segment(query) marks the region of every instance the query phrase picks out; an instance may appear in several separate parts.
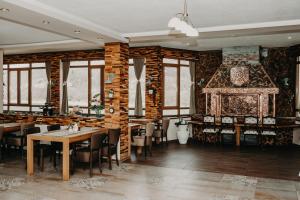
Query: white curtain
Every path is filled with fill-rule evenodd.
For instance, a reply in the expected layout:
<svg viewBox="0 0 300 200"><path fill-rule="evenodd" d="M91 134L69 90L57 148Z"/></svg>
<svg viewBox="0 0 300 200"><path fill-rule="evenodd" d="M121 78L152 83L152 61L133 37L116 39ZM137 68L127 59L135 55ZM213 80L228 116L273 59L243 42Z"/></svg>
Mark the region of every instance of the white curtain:
<svg viewBox="0 0 300 200"><path fill-rule="evenodd" d="M140 80L144 66L144 58L134 58L133 60L135 75L137 79L136 92L135 105L134 114L137 116L142 116L143 114L142 97L141 85Z"/></svg>
<svg viewBox="0 0 300 200"><path fill-rule="evenodd" d="M195 97L195 62L191 61L190 62L190 73L191 79L190 96L190 108L189 112L191 115L196 114Z"/></svg>

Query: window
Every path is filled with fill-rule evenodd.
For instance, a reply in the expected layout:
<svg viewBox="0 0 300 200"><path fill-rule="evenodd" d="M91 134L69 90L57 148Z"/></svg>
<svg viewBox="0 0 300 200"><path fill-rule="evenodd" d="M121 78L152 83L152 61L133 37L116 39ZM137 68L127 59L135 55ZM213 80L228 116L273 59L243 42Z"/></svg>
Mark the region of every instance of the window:
<svg viewBox="0 0 300 200"><path fill-rule="evenodd" d="M9 64L5 64L3 72L4 94L4 109L10 111L42 111L39 107L43 105L46 101L47 91L47 80L45 66L45 62L41 63L27 63Z"/></svg>
<svg viewBox="0 0 300 200"><path fill-rule="evenodd" d="M163 94L164 98L163 99L163 116L180 115L189 115L190 99L190 91L191 81L189 65L189 61L185 60L175 59L171 59L163 58L163 78L164 76L163 87L164 92Z"/></svg>
<svg viewBox="0 0 300 200"><path fill-rule="evenodd" d="M104 60L82 60L80 61L70 61L70 68L68 78L68 100L69 108L73 108L74 106L78 106L83 109L83 113L88 114L95 114L89 109L90 105L90 101L94 95L101 93L102 102L104 102L104 67L105 65Z"/></svg>
<svg viewBox="0 0 300 200"><path fill-rule="evenodd" d="M136 96L136 89L137 81L134 69L133 63L133 59L130 59L129 62L129 100L129 115L132 116L134 115L135 102ZM143 115L145 115L145 76L146 66L144 65L140 81L141 85L142 97Z"/></svg>

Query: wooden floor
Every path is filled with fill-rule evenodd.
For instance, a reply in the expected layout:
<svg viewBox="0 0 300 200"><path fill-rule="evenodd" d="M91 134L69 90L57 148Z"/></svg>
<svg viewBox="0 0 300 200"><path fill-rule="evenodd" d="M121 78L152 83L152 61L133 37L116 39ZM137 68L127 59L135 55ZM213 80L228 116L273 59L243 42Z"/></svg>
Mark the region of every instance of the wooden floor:
<svg viewBox="0 0 300 200"><path fill-rule="evenodd" d="M130 163L135 163L163 167L184 169L198 171L216 172L220 173L240 175L269 178L292 180L300 180L299 174L300 170L300 147L271 148L271 147L263 149L249 146L238 148L228 146L226 147L210 145L194 144L184 145L180 145L174 142L167 147L166 146L162 147L159 146L153 147L153 156L149 157L145 160L143 156L139 154L138 160L133 152Z"/></svg>

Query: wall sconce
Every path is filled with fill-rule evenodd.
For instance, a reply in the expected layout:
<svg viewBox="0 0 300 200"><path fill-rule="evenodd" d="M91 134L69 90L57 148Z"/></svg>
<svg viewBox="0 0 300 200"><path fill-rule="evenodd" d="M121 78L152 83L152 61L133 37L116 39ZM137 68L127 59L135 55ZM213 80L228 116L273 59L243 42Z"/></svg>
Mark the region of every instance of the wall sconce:
<svg viewBox="0 0 300 200"><path fill-rule="evenodd" d="M110 89L108 93L108 97L109 99L113 99L114 97L114 90Z"/></svg>
<svg viewBox="0 0 300 200"><path fill-rule="evenodd" d="M200 87L202 87L205 81L205 79L203 78L201 79L197 82L197 85Z"/></svg>

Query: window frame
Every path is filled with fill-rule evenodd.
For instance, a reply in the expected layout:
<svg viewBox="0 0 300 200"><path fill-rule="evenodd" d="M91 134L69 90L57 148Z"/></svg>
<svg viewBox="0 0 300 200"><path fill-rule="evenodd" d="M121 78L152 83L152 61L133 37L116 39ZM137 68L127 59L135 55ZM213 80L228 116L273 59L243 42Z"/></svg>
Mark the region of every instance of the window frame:
<svg viewBox="0 0 300 200"><path fill-rule="evenodd" d="M90 102L92 98L92 80L91 82L92 76L92 69L100 69L100 88L101 100L103 104L105 101L104 82L104 75L105 65L91 65L91 62L97 60L104 60L100 58L101 59L74 59L70 60L70 69L73 68L88 68L88 107L79 107L88 110L88 113L83 113L85 114L92 115L91 112L90 106L91 106ZM80 65L72 66L71 63L73 61L88 61L88 65ZM69 107L69 109L74 107L72 106L67 106ZM69 77L68 78L69 80Z"/></svg>
<svg viewBox="0 0 300 200"><path fill-rule="evenodd" d="M2 105L7 107L7 111L9 112L10 111L10 107L28 107L30 111L24 111L12 110L15 112L32 112L32 108L35 107L40 107L44 105L32 105L32 70L39 69L45 69L45 74L46 72L46 61L37 61L35 62L21 62L3 63L3 65L7 65L7 68L3 68L3 71L7 71L7 103ZM28 103L21 103L21 72L23 71L27 71L28 73ZM10 72L12 71L16 71L17 73L17 103L11 103L10 100L10 83L11 85ZM15 65L16 64L28 64L28 67L17 68L11 67L11 65ZM31 65L36 63L44 63L44 67L31 67L33 66Z"/></svg>
<svg viewBox="0 0 300 200"><path fill-rule="evenodd" d="M181 64L181 61L189 61L190 63L190 60L184 59L170 58L164 57L167 59L177 60L177 64L171 63L167 63L163 62L162 66L162 91L163 89L162 96L162 105L163 111L166 110L177 110L177 115L162 115L165 116L171 116L169 117L176 116L190 116L189 114L185 114L181 115L181 110L184 109L188 109L191 107L181 107L180 104L180 95L181 85L180 83L181 69L179 68L184 67L190 67L190 66L185 64ZM168 67L173 67L177 69L177 88L176 101L176 105L174 106L165 106L165 68Z"/></svg>

